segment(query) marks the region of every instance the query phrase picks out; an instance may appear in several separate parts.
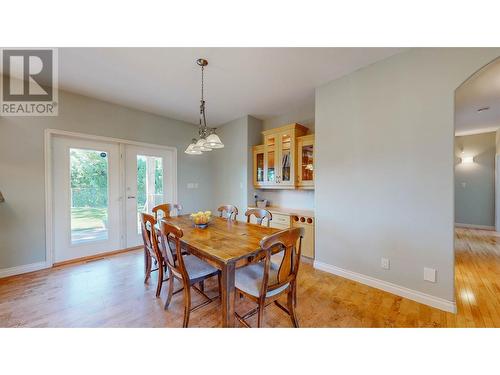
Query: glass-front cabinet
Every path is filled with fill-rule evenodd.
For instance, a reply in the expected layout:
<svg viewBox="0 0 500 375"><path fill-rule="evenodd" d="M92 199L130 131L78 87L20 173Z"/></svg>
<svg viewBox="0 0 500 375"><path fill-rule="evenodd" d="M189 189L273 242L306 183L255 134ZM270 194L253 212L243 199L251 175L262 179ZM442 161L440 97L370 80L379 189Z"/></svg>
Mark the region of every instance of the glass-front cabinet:
<svg viewBox="0 0 500 375"><path fill-rule="evenodd" d="M307 135L297 138L298 162L298 187L306 189L314 189L314 134L310 134L312 135Z"/></svg>
<svg viewBox="0 0 500 375"><path fill-rule="evenodd" d="M255 187L261 187L264 183L264 174L265 170L264 165L264 145L257 146L253 146L253 183Z"/></svg>
<svg viewBox="0 0 500 375"><path fill-rule="evenodd" d="M254 146L254 186L258 188L287 189L294 189L298 184L298 161L297 138L306 134L308 129L301 125L296 123L277 128L263 131L264 145Z"/></svg>

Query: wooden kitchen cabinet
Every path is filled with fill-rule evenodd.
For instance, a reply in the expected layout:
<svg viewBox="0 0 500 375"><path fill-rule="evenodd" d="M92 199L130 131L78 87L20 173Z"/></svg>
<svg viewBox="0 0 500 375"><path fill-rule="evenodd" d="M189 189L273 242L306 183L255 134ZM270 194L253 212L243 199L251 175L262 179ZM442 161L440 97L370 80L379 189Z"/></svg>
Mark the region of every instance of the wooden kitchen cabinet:
<svg viewBox="0 0 500 375"><path fill-rule="evenodd" d="M297 186L302 189L314 189L314 165L315 157L314 134L302 136L297 138L297 150L298 166L297 170L298 174L298 182Z"/></svg>
<svg viewBox="0 0 500 375"><path fill-rule="evenodd" d="M254 147L254 185L256 188L279 189L294 189L298 183L297 164L297 138L306 134L308 129L300 124L294 123L282 127L268 130L263 132L264 144ZM262 158L263 153L263 181L260 181L259 168Z"/></svg>
<svg viewBox="0 0 500 375"><path fill-rule="evenodd" d="M264 174L265 170L264 165L264 145L253 146L253 183L255 187L261 187L264 183Z"/></svg>
<svg viewBox="0 0 500 375"><path fill-rule="evenodd" d="M314 217L302 216L294 215L292 218L292 227L300 227L304 228L304 233L302 241L301 255L310 259L314 259Z"/></svg>
<svg viewBox="0 0 500 375"><path fill-rule="evenodd" d="M299 227L304 228L304 235L302 241L302 247L301 251L304 258L314 259L314 248L315 244L314 237L314 228L315 224L313 211L305 210L296 210L277 207L267 207L266 209L272 213L272 219L269 225L273 228L284 229ZM258 224L255 216L250 216L250 223L254 224ZM251 209L255 207L247 207Z"/></svg>

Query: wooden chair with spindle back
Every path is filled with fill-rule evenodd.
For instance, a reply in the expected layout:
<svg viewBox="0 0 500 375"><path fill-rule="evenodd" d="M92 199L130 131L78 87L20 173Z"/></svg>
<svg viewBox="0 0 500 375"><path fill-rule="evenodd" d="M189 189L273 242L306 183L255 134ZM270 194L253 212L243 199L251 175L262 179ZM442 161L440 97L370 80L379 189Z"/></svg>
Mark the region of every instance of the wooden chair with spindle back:
<svg viewBox="0 0 500 375"><path fill-rule="evenodd" d="M159 223L162 218L170 218L171 206L170 204L166 203L155 206L155 207L152 208L152 212L156 221ZM159 211L160 213L161 211L162 215L160 218L158 215Z"/></svg>
<svg viewBox="0 0 500 375"><path fill-rule="evenodd" d="M144 246L145 272L145 278L144 283L147 283L153 271L158 271L158 279L156 293L156 297L160 296L163 281L165 264L160 250L158 244L158 238L156 234L155 226L157 222L152 215L145 213L141 213L141 229ZM152 261L153 259L157 268L152 271Z"/></svg>
<svg viewBox="0 0 500 375"><path fill-rule="evenodd" d="M263 224L263 220L267 218L267 226L269 227L272 220L272 214L268 210L257 208L251 208L253 209L248 209L245 213L246 218L247 216L247 223L250 223L251 215L255 216L256 219L258 224L261 225Z"/></svg>
<svg viewBox="0 0 500 375"><path fill-rule="evenodd" d="M245 267L236 270L235 281L236 291L255 302L258 306L243 316L235 314L237 319L246 327L250 327L246 320L253 315L258 314L257 326L261 328L265 306L273 302L290 316L294 327L299 326L295 311L294 297L297 286L297 275L299 270L301 251L301 245L304 228L294 228L284 230L263 238L260 243L262 250L261 256L256 257L257 261ZM274 264L271 260L271 255L283 252L283 256L279 265ZM287 307L283 306L277 299L287 293Z"/></svg>
<svg viewBox="0 0 500 375"><path fill-rule="evenodd" d="M212 266L193 255L183 255L181 251L181 244L180 240L183 236L182 230L178 227L168 223L167 219L162 219L160 227L161 234L160 235L162 245L161 247L165 261L169 270L170 277L167 301L164 308L167 309L171 301L173 294L178 293L174 291L174 280L175 278L181 281L183 285L184 299L184 314L183 327L188 328L190 313L206 305L219 298L221 291L221 286L220 271ZM212 299L195 285L213 276L218 276L219 295ZM206 301L194 307L191 307L191 288L192 288L206 298Z"/></svg>
<svg viewBox="0 0 500 375"><path fill-rule="evenodd" d="M219 212L219 216L225 218L229 220L233 220L235 221L238 214L238 209L236 206L230 205L222 205L224 206L220 206L217 210Z"/></svg>

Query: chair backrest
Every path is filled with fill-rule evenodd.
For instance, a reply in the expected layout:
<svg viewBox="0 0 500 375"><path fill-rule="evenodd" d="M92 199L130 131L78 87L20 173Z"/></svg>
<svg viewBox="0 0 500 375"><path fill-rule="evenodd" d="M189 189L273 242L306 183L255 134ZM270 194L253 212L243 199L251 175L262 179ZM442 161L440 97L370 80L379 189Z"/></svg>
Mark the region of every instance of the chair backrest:
<svg viewBox="0 0 500 375"><path fill-rule="evenodd" d="M251 208L253 209L249 209L245 212L245 216L247 216L247 223L250 223L250 219L253 214L256 218L258 224L261 225L263 224L263 220L267 218L267 224L268 228L272 219L272 214L268 210L257 208Z"/></svg>
<svg viewBox="0 0 500 375"><path fill-rule="evenodd" d="M141 221L141 229L144 246L145 250L153 257L158 260L161 260L162 256L158 246L157 236L152 234L156 233L155 228L156 220L152 215L145 213L140 213Z"/></svg>
<svg viewBox="0 0 500 375"><path fill-rule="evenodd" d="M289 283L294 282L297 276L299 268L301 252L301 245L304 232L304 228L293 228L283 230L272 235L266 236L261 240L260 245L265 254L265 268L263 280L260 293L261 298L267 295L267 293ZM271 264L271 255L276 253L284 252L278 272L276 280L269 280L269 276Z"/></svg>
<svg viewBox="0 0 500 375"><path fill-rule="evenodd" d="M165 204L161 204L154 207L152 209L153 214L156 221L158 222L163 218L170 218L171 206L170 204L166 203ZM158 212L162 212L162 216L158 218Z"/></svg>
<svg viewBox="0 0 500 375"><path fill-rule="evenodd" d="M236 220L236 218L238 214L238 210L236 206L230 205L225 205L221 206L217 209L220 217L223 217L229 220Z"/></svg>
<svg viewBox="0 0 500 375"><path fill-rule="evenodd" d="M183 206L179 203L175 203L177 204L173 204L172 207L174 209L177 211L177 215L181 215L180 214L183 209Z"/></svg>
<svg viewBox="0 0 500 375"><path fill-rule="evenodd" d="M180 239L183 237L183 231L178 227L168 222L167 219L162 219L160 226L160 233L163 257L169 268L176 276L186 280L189 279L184 263L183 259ZM172 245L176 247L172 250ZM174 253L176 256L174 259Z"/></svg>

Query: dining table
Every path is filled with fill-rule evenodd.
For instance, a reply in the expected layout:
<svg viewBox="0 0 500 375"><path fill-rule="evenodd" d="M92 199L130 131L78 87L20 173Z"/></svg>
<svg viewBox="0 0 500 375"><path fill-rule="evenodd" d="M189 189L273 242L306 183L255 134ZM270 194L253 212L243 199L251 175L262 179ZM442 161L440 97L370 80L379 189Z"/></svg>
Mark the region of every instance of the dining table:
<svg viewBox="0 0 500 375"><path fill-rule="evenodd" d="M237 265L256 255L261 251L260 242L263 237L276 233L279 229L218 217L213 217L206 228L202 229L195 226L189 215L182 215L164 219L182 229L184 236L180 239L182 247L192 255L196 256L212 265L221 271L221 285L222 327L234 327L235 323L235 274Z"/></svg>

